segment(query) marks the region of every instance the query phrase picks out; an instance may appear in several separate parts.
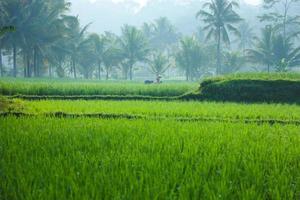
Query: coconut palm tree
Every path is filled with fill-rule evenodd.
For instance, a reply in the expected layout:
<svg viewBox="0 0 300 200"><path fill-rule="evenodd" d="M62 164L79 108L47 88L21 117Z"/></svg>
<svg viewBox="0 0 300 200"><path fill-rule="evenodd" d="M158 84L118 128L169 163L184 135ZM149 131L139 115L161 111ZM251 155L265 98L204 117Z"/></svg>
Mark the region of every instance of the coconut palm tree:
<svg viewBox="0 0 300 200"><path fill-rule="evenodd" d="M239 71L239 69L244 65L246 61L244 56L239 53L241 52L226 52L224 55L224 61L225 59L223 73L234 73Z"/></svg>
<svg viewBox="0 0 300 200"><path fill-rule="evenodd" d="M78 58L80 57L81 51L84 51L88 46L89 40L85 38L85 34L90 24L87 25L82 28L81 29L80 24L78 18L78 17L69 16L65 16L64 19L66 23L66 25L69 31L68 32L69 38L70 38L68 42L68 48L71 64L71 73L73 73L73 76L76 80L77 76L77 70Z"/></svg>
<svg viewBox="0 0 300 200"><path fill-rule="evenodd" d="M234 25L242 20L238 14L233 9L239 6L235 1L223 0L211 0L204 4L203 10L201 10L196 14L196 18L201 18L206 25L203 29L208 32L206 38L209 39L214 38L217 42L217 67L216 71L218 75L221 71L221 49L222 41L227 44L231 44L230 43L229 31L239 36L239 31Z"/></svg>
<svg viewBox="0 0 300 200"><path fill-rule="evenodd" d="M273 43L273 61L275 65L276 69L276 71L285 71L292 67L295 67L300 65L300 47L295 48L291 37L284 39L284 36L281 34L274 36L272 41Z"/></svg>
<svg viewBox="0 0 300 200"><path fill-rule="evenodd" d="M51 48L52 45L57 45L57 41L61 41L62 38L64 38L65 28L61 19L61 14L68 10L70 4L65 4L62 2L53 1L49 2L40 1L32 1L30 9L32 14L32 18L34 19L34 22L31 26L31 33L30 42L27 43L28 49L32 49L32 54L33 56L32 61L33 73L36 77L41 75L41 68L45 59L50 56L46 55L49 53L48 48Z"/></svg>
<svg viewBox="0 0 300 200"><path fill-rule="evenodd" d="M171 65L169 61L168 57L165 56L161 53L154 53L151 57L148 62L150 71L152 73L156 76L157 83L161 83L160 82L161 77Z"/></svg>
<svg viewBox="0 0 300 200"><path fill-rule="evenodd" d="M267 10L269 10L269 12L264 14L263 15L258 17L259 18L261 22L266 22L271 24L275 29L280 31L283 38L285 40L292 37L292 38L299 35L300 34L299 27L300 22L299 21L300 16L296 14L292 14L297 12L291 12L291 10L295 7L297 7L297 3L299 5L300 0L263 0L263 7Z"/></svg>
<svg viewBox="0 0 300 200"><path fill-rule="evenodd" d="M120 45L123 55L124 58L128 59L129 71L129 76L131 81L133 78L133 68L136 63L140 61L144 61L149 51L147 45L147 41L143 34L143 32L139 30L135 27L134 26L124 25L122 28L122 35L119 40Z"/></svg>
<svg viewBox="0 0 300 200"><path fill-rule="evenodd" d="M122 51L114 46L111 46L107 48L103 54L103 59L104 67L106 74L106 80L110 79L109 78L110 72L112 71L113 67L117 67L120 63L121 62L123 57L122 56Z"/></svg>
<svg viewBox="0 0 300 200"><path fill-rule="evenodd" d="M204 58L203 53L201 49L201 47L199 43L195 37L185 37L180 41L180 45L179 50L176 55L176 60L177 66L184 70L186 75L186 79L187 81L191 80L199 74L204 63Z"/></svg>
<svg viewBox="0 0 300 200"><path fill-rule="evenodd" d="M29 18L29 9L30 5L29 3L18 0L4 0L2 3L3 10L5 10L6 16L6 23L7 25L15 27L15 31L14 32L9 34L5 34L2 38L2 41L6 41L7 45L7 49L8 48L12 49L13 65L13 76L16 77L17 75L17 56L21 47L26 45L27 41L27 36L29 36L29 30L28 30L32 21L30 23Z"/></svg>
<svg viewBox="0 0 300 200"><path fill-rule="evenodd" d="M270 72L270 67L273 66L274 62L273 47L273 38L274 32L272 27L271 26L267 26L263 29L262 30L262 36L260 39L256 38L256 44L254 49L248 49L247 51L247 55L251 62L262 64L267 66L267 71Z"/></svg>
<svg viewBox="0 0 300 200"><path fill-rule="evenodd" d="M156 19L154 24L153 25L153 36L151 42L153 45L153 47L158 49L162 51L165 50L171 45L177 42L179 37L179 35L176 31L175 26L170 22L168 18L164 17L159 17L161 18Z"/></svg>
<svg viewBox="0 0 300 200"><path fill-rule="evenodd" d="M109 41L104 37L106 36L100 36L97 34L90 34L88 40L90 40L91 41L94 54L97 61L98 72L98 76L97 74L99 81L101 78L101 71L103 60L104 54L107 47L107 42Z"/></svg>
<svg viewBox="0 0 300 200"><path fill-rule="evenodd" d="M238 38L239 44L239 48L243 50L243 52L247 49L251 48L253 46L255 37L254 34L252 27L250 27L249 23L248 23L245 21L243 21L238 28L239 30L240 36Z"/></svg>

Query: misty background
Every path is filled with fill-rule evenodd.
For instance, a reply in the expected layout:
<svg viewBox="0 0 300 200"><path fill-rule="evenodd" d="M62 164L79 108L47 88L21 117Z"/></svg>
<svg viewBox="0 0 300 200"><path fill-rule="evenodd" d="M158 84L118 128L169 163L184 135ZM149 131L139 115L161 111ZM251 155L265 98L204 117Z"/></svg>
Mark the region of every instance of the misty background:
<svg viewBox="0 0 300 200"><path fill-rule="evenodd" d="M128 24L136 26L140 26L145 22L150 22L160 17L166 17L174 24L178 31L184 34L193 34L201 24L201 22L195 18L195 14L202 6L205 1L203 0L150 0L146 1L140 0L77 0L71 0L72 6L70 12L74 15L78 15L82 24L92 23L89 29L90 32L99 32L110 31L119 34L120 32L120 27L124 24ZM240 10L238 11L247 22L260 26L257 22L257 15L262 12L261 5L257 2L260 0L240 0Z"/></svg>

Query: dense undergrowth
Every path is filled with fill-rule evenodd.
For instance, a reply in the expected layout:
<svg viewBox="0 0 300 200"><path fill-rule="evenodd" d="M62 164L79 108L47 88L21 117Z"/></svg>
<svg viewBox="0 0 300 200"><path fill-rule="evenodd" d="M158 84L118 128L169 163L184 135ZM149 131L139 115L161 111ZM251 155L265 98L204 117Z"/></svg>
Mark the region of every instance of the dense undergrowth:
<svg viewBox="0 0 300 200"><path fill-rule="evenodd" d="M185 95L181 98L186 99L214 101L244 102L258 102L281 103L300 103L300 74L282 74L243 74L231 75L220 77L207 79L202 82L198 91Z"/></svg>

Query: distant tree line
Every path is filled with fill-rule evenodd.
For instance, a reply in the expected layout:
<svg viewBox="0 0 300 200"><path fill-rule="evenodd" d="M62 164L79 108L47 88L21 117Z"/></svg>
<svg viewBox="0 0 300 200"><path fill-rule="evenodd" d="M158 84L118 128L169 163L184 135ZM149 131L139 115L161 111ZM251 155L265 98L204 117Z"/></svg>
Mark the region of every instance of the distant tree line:
<svg viewBox="0 0 300 200"><path fill-rule="evenodd" d="M299 4L299 0L264 0L264 13L257 17L263 28L260 36L256 36L253 27L238 14L239 6L237 2L228 0L208 0L196 14L196 18L201 22L201 29L190 36L183 36L169 20L165 17L158 18L151 23L145 23L140 27L125 25L121 28L121 34L117 35L110 32L100 34L87 32L90 25L81 26L78 17L67 14L71 6L69 2L62 0L1 0L0 5L0 76L49 77L63 77L108 79L115 78L132 80L137 69L141 68L146 69L159 79L169 68L181 71L187 80L196 80L204 76L219 74L234 73L246 67L262 71L287 71L300 65L300 48L299 44L300 26L300 16L288 14L292 6ZM3 65L3 55L11 58L12 66L8 67Z"/></svg>

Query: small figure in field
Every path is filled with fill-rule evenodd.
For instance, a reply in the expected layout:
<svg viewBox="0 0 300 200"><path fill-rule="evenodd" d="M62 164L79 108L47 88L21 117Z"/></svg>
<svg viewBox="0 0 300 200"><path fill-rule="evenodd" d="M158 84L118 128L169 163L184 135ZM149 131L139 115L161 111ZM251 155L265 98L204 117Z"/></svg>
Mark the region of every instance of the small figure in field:
<svg viewBox="0 0 300 200"><path fill-rule="evenodd" d="M162 78L159 74L156 79L156 83L158 84L162 83L161 78Z"/></svg>
<svg viewBox="0 0 300 200"><path fill-rule="evenodd" d="M147 84L153 84L155 82L150 80L145 80L144 83Z"/></svg>
<svg viewBox="0 0 300 200"><path fill-rule="evenodd" d="M157 84L161 84L162 83L161 79L162 77L161 76L157 76L156 81L157 82L155 82L151 80L145 80L144 83L147 84L155 84L153 83Z"/></svg>

